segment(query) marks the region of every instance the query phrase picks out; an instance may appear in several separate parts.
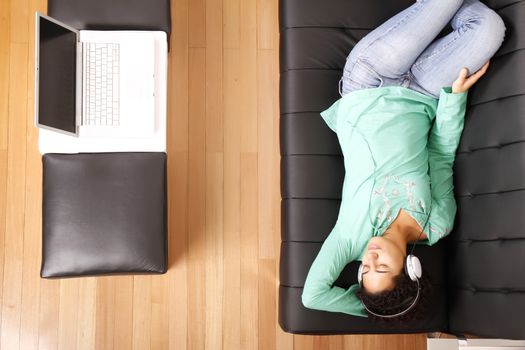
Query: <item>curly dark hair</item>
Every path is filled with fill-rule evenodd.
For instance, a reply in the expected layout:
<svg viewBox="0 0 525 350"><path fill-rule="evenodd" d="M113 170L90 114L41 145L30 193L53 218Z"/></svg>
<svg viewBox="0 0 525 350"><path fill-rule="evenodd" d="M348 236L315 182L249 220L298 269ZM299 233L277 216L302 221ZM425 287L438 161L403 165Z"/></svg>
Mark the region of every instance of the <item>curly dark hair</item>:
<svg viewBox="0 0 525 350"><path fill-rule="evenodd" d="M417 283L409 279L403 272L393 278L394 288L389 290L373 294L368 292L362 287L356 291L356 295L366 306L374 312L380 314L393 314L401 312L407 308L407 303L402 303L412 296L416 297L417 291ZM421 289L419 299L415 307L405 314L398 317L390 318L384 318L378 317L369 313L369 318L394 326L410 322L421 320L425 315L425 311L427 310L432 290L429 276L423 275L419 280L419 284ZM402 305L398 307L391 306Z"/></svg>

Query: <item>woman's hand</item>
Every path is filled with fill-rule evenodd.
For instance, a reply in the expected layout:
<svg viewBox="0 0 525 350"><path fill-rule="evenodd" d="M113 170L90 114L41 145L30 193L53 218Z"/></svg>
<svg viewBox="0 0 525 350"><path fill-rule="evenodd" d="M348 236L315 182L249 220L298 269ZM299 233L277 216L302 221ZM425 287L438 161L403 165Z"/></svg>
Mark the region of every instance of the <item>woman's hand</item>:
<svg viewBox="0 0 525 350"><path fill-rule="evenodd" d="M465 92L481 78L486 72L489 66L489 60L477 72L467 77L468 73L468 68L462 68L457 79L454 82L452 86L452 93L461 93Z"/></svg>

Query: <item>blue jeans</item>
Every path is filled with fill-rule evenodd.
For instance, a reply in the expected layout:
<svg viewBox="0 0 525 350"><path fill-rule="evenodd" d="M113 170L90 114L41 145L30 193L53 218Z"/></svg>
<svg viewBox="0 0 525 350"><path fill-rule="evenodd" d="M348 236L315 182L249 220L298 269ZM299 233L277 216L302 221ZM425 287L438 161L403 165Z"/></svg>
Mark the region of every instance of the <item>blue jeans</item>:
<svg viewBox="0 0 525 350"><path fill-rule="evenodd" d="M340 83L340 94L343 95L355 90L388 86L402 86L439 99L440 88L453 85L462 67L467 67L470 74L480 69L495 53L503 42L505 29L502 19L492 10L477 0L420 0L399 13L371 32L358 42L348 56ZM435 39L450 21L453 31L445 36Z"/></svg>

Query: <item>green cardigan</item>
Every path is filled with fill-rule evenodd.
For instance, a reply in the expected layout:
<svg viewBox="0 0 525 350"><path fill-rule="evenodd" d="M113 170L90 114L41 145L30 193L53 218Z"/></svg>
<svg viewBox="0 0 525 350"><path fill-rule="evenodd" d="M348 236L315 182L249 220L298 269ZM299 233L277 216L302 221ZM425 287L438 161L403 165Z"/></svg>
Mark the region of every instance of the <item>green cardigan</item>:
<svg viewBox="0 0 525 350"><path fill-rule="evenodd" d="M424 243L432 245L451 231L456 211L456 205L453 192L452 168L463 127L467 93L453 94L450 88L442 89L439 100L403 87L383 87L354 91L344 96L321 114L327 125L337 134L343 154L346 173L343 186L341 204L337 222L322 247L311 267L304 286L302 301L305 307L366 317L361 301L354 294L359 285L355 284L346 290L332 285L348 262L362 259L369 239L374 236L382 236L402 208L417 221L429 238Z"/></svg>

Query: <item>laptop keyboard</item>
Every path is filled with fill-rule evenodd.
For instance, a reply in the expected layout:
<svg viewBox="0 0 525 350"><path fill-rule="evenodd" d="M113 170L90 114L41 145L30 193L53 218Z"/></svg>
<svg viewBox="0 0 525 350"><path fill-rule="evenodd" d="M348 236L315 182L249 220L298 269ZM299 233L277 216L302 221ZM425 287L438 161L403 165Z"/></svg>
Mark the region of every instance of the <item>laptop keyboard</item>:
<svg viewBox="0 0 525 350"><path fill-rule="evenodd" d="M119 44L113 43L89 43L84 43L83 52L84 71L83 88L83 125L100 126L116 126L120 125L119 114L119 73L120 53Z"/></svg>

